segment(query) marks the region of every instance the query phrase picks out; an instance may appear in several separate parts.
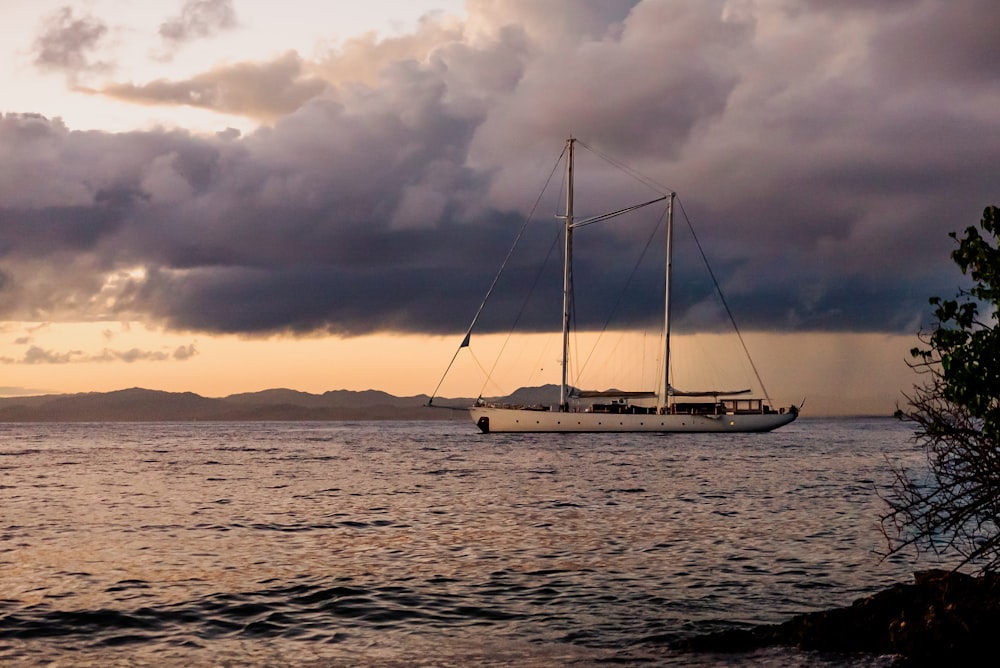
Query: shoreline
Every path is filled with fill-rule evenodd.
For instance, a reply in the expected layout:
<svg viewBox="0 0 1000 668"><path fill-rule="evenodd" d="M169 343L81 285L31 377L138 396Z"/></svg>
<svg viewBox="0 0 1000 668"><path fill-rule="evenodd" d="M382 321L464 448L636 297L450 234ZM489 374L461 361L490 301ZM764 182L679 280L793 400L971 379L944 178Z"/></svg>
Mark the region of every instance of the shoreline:
<svg viewBox="0 0 1000 668"><path fill-rule="evenodd" d="M1000 625L1000 574L973 576L956 571L934 569L915 572L913 583L897 583L875 594L855 600L850 606L798 615L783 623L759 625L748 629L732 629L689 638L673 644L672 648L682 652L736 654L774 646L796 647L802 650L854 654L892 655L899 657L897 665L944 665L958 661L974 661L994 650L996 633Z"/></svg>

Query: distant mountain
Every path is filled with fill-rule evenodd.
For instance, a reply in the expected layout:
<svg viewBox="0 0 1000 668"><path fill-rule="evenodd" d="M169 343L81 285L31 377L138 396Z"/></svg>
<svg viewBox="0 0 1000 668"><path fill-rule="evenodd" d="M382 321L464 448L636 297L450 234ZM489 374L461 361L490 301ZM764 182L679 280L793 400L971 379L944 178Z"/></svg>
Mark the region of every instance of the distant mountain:
<svg viewBox="0 0 1000 668"><path fill-rule="evenodd" d="M433 420L466 419L464 412L426 408L428 396L397 397L380 391L371 390L358 392L344 390L330 391L320 395L285 389L274 389L258 392L237 394L222 398L207 398L190 392L176 393L137 388L110 392L0 398L0 422L228 421L389 420ZM442 406L470 406L473 399L450 399L442 401Z"/></svg>
<svg viewBox="0 0 1000 668"><path fill-rule="evenodd" d="M537 387L521 388L515 391L506 397L501 397L494 399L512 404L531 405L539 404L556 406L559 404L560 390L560 385L549 384Z"/></svg>
<svg viewBox="0 0 1000 668"><path fill-rule="evenodd" d="M286 389L271 389L258 392L229 395L224 401L245 405L267 405L274 404L302 406L312 408L369 408L373 406L426 406L428 399L427 394L408 397L399 397L377 390L356 391L342 390L328 391L321 395Z"/></svg>
<svg viewBox="0 0 1000 668"><path fill-rule="evenodd" d="M0 399L0 421L158 421L209 419L223 408L223 399L208 399L192 393L170 393L134 388L106 393L93 393Z"/></svg>
<svg viewBox="0 0 1000 668"><path fill-rule="evenodd" d="M427 408L428 395L399 397L377 390L356 391L338 390L316 394L281 388L232 395L222 398L207 398L191 392L177 393L137 388L107 392L0 398L0 422L129 422L180 421L303 421L350 420L441 420L468 419L463 409L475 402L470 398L435 399L434 408ZM514 404L558 404L559 388L556 384L521 389L505 397L489 398Z"/></svg>

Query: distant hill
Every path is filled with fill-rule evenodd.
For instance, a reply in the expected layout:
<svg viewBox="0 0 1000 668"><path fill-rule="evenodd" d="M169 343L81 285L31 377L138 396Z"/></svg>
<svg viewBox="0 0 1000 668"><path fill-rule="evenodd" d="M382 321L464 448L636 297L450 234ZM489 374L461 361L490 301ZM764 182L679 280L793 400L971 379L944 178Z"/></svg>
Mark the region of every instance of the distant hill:
<svg viewBox="0 0 1000 668"><path fill-rule="evenodd" d="M207 398L190 392L176 393L137 388L110 392L0 398L0 422L238 421L411 420L434 420L467 419L464 411L436 410L427 407L428 396L397 397L380 391L330 391L320 395L286 389L274 389L251 393L237 394L222 398ZM472 404L472 399L437 400L444 406L466 407Z"/></svg>
<svg viewBox="0 0 1000 668"><path fill-rule="evenodd" d="M473 398L435 398L434 408L427 408L428 395L399 397L377 390L356 391L338 390L316 394L281 388L232 395L221 398L207 398L191 392L176 393L139 388L131 388L103 393L88 393L0 398L0 422L131 422L180 421L292 421L363 420L436 420L469 419L464 409L473 404ZM557 405L559 400L559 385L545 385L539 387L521 388L507 396L487 398L514 404L534 404Z"/></svg>
<svg viewBox="0 0 1000 668"><path fill-rule="evenodd" d="M536 404L557 406L559 404L560 392L560 385L549 384L544 386L525 388L521 388L513 392L509 396L497 399L512 404L531 405Z"/></svg>

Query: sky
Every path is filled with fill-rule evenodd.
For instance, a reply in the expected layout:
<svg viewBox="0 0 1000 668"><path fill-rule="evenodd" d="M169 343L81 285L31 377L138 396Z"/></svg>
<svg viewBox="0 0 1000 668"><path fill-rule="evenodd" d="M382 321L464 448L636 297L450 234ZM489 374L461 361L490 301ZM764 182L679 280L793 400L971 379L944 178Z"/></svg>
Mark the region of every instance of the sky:
<svg viewBox="0 0 1000 668"><path fill-rule="evenodd" d="M0 330L0 396L112 390L135 386L216 396L281 386L306 391L381 389L401 396L432 392L569 135L674 189L701 242L770 395L781 405L806 401L806 414L889 413L917 380L905 362L919 332L932 324L927 298L953 295L966 281L948 256L955 245L947 234L977 223L985 206L1000 203L996 165L1000 156L1000 6L993 0L697 0L375 0L356 2L236 0L89 0L78 2L0 0ZM676 286L673 311L680 366L690 350L726 350L701 288L689 294ZM442 391L443 396L475 396L506 327L487 317L473 339L484 347ZM593 233L580 267L617 259L627 233L613 227ZM555 352L530 361L530 384L559 381ZM536 310L524 322L530 331L559 325ZM632 347L645 348L645 333L622 334ZM600 196L615 201L618 186L601 181ZM497 393L517 389L517 380L495 381Z"/></svg>

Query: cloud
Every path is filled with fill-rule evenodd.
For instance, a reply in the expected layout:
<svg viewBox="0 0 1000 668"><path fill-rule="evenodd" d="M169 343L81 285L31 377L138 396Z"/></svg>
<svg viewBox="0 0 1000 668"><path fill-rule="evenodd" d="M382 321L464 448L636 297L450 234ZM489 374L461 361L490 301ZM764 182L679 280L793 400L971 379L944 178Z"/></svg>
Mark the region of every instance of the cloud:
<svg viewBox="0 0 1000 668"><path fill-rule="evenodd" d="M108 32L108 27L100 20L90 16L76 17L71 6L66 6L56 11L45 19L41 30L34 44L34 64L44 70L60 72L72 77L89 72L102 72L111 69L107 63L91 60L92 56Z"/></svg>
<svg viewBox="0 0 1000 668"><path fill-rule="evenodd" d="M238 24L236 13L231 0L187 0L181 9L181 14L160 24L159 34L163 41L173 49L185 43L193 40L207 38L225 30L235 28Z"/></svg>
<svg viewBox="0 0 1000 668"><path fill-rule="evenodd" d="M14 397L38 395L47 393L47 391L43 390L18 386L0 386L0 397Z"/></svg>
<svg viewBox="0 0 1000 668"><path fill-rule="evenodd" d="M43 349L37 346L31 346L26 352L24 356L19 362L25 364L66 364L83 357L83 353L80 351L57 352ZM4 358L4 363L18 363L8 358Z"/></svg>
<svg viewBox="0 0 1000 668"><path fill-rule="evenodd" d="M185 81L156 80L145 84L121 83L107 85L99 90L87 89L90 94L99 94L126 102L155 105L185 105L225 113L238 114L270 122L299 108L308 100L320 95L328 85L323 81L303 72L302 61L296 53L290 51L280 58L264 63L240 63L220 66Z"/></svg>
<svg viewBox="0 0 1000 668"><path fill-rule="evenodd" d="M88 353L79 350L57 351L33 345L26 350L23 356L16 358L5 356L0 358L0 364L49 365L120 362L129 363L140 362L184 361L198 354L193 344L178 347L172 354L158 349L153 351L134 348L126 350L104 349L98 353Z"/></svg>
<svg viewBox="0 0 1000 668"><path fill-rule="evenodd" d="M520 0L472 0L465 23L427 20L411 36L357 39L310 62L288 53L268 63L226 65L177 82L106 89L125 100L190 104L195 91L205 106L272 120L270 125L242 136L205 136L165 130L116 134L74 131L57 119L7 114L0 124L0 318L27 320L141 320L180 330L262 335L276 333L460 332L465 328L569 133L680 192L680 212L691 218L741 326L763 330L909 332L927 316L929 295L950 296L964 280L950 261L948 232L972 225L996 198L1000 87L988 67L998 48L982 28L1000 22L1000 10L989 2L941 3L925 0L879 3L698 2L599 2L537 3ZM609 310L649 230L615 225L580 230L577 278ZM554 238L558 205L546 200L529 232L529 251L515 256L495 306L516 309ZM677 257L676 313L681 329L714 329L719 317L708 306L711 281L694 271L698 252L689 244ZM579 190L586 206L617 205L627 194L602 170ZM558 312L533 301L522 318L527 327L558 326ZM634 288L618 311L635 322L656 297ZM592 328L603 324L596 310L579 315ZM504 325L489 314L482 328L500 330ZM558 298L557 281L536 296ZM643 264L636 285L656 270ZM373 63L352 75L352 63Z"/></svg>
<svg viewBox="0 0 1000 668"><path fill-rule="evenodd" d="M181 361L189 359L199 353L193 343L186 345L178 346L173 353L171 357L175 360Z"/></svg>

